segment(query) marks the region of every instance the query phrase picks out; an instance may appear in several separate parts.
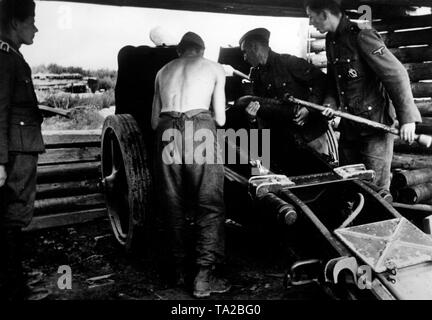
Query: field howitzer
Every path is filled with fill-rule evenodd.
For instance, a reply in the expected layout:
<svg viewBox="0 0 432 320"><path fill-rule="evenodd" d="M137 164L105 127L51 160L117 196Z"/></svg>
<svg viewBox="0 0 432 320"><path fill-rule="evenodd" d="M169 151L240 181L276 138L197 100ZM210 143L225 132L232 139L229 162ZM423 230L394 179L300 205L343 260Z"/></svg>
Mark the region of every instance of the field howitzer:
<svg viewBox="0 0 432 320"><path fill-rule="evenodd" d="M240 107L246 107L252 101L256 101L263 105L267 104L278 105L285 105L290 104L299 105L308 108L310 108L321 112L328 108L321 105L299 99L289 95L286 95L283 99L265 98L254 96L248 95L240 98L236 101L236 105ZM334 110L334 115L341 118L345 119L379 130L393 134L399 136L400 132L399 129L392 127L370 120L344 112ZM416 133L415 139L419 144L428 148L432 145L432 137L427 135L421 134L417 135Z"/></svg>

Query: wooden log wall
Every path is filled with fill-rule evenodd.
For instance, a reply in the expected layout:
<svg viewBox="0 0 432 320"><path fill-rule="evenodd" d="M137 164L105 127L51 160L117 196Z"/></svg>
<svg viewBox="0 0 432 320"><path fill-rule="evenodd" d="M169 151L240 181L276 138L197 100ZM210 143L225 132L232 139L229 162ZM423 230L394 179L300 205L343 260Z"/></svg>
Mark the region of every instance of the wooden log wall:
<svg viewBox="0 0 432 320"><path fill-rule="evenodd" d="M383 10L373 11L372 27L380 33L389 49L404 65L410 77L412 89L416 104L422 116L423 122L417 126L417 133L432 135L432 14L418 15L409 15L409 10L404 10L387 15ZM411 145L405 144L396 138L395 145L395 152L392 164L393 170L415 170L432 167L432 148L427 149L415 143ZM312 63L325 71L327 60L325 49L325 35L320 34L312 25L310 30L308 59ZM432 211L432 191L430 196L424 192L425 198L420 201ZM350 18L355 19L359 17L353 10L347 13ZM427 5L432 7L432 2ZM400 202L396 195L395 199Z"/></svg>
<svg viewBox="0 0 432 320"><path fill-rule="evenodd" d="M86 222L98 218L106 216L106 211L104 198L99 180L100 176L100 130L79 131L48 132L44 132L44 140L46 147L46 153L40 155L38 164L37 187L34 218L30 226L26 228L27 231Z"/></svg>

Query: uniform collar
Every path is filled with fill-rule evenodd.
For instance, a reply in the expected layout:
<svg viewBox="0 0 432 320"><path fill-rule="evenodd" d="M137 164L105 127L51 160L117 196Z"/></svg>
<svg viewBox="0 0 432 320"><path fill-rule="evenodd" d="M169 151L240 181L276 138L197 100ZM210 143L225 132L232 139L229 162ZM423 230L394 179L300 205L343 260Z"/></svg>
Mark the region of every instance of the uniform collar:
<svg viewBox="0 0 432 320"><path fill-rule="evenodd" d="M11 50L12 51L22 56L22 55L19 50L18 47L13 41L6 37L2 36L0 36L0 40L7 43L9 46L9 47Z"/></svg>
<svg viewBox="0 0 432 320"><path fill-rule="evenodd" d="M336 30L333 34L334 37L336 37L344 33L344 31L348 30L352 23L348 17L344 14L343 14L340 21L338 26Z"/></svg>

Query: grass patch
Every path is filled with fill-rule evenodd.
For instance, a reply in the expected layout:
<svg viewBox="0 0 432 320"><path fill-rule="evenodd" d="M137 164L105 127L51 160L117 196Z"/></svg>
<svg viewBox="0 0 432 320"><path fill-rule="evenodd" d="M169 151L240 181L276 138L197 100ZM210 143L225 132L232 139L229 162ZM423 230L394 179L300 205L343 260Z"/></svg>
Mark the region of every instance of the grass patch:
<svg viewBox="0 0 432 320"><path fill-rule="evenodd" d="M104 118L98 113L99 109L94 106L85 106L81 107L77 107L70 110L70 118L67 118L59 116L54 116L49 118L45 118L42 126L42 130L88 130L97 129L101 128L103 124Z"/></svg>
<svg viewBox="0 0 432 320"><path fill-rule="evenodd" d="M62 92L56 93L38 93L38 99L41 104L47 105L51 107L58 108L66 110L78 107L85 106L93 107L99 110L105 108L115 105L115 98L114 89L111 89L104 92L92 94L93 93L81 94L74 94Z"/></svg>

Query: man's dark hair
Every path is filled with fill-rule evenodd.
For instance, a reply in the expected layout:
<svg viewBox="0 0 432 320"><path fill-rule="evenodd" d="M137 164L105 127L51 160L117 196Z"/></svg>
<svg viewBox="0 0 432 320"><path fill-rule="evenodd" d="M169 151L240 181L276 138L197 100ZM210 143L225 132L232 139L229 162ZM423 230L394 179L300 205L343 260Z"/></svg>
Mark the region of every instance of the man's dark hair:
<svg viewBox="0 0 432 320"><path fill-rule="evenodd" d="M23 21L30 17L33 17L35 14L35 4L34 0L0 0L0 32L8 32L10 29L12 21L15 19L19 21Z"/></svg>
<svg viewBox="0 0 432 320"><path fill-rule="evenodd" d="M334 0L305 0L304 3L304 7L309 9L314 12L319 13L323 12L325 10L329 10L332 14L337 16L338 15L342 13L342 11L340 5Z"/></svg>

